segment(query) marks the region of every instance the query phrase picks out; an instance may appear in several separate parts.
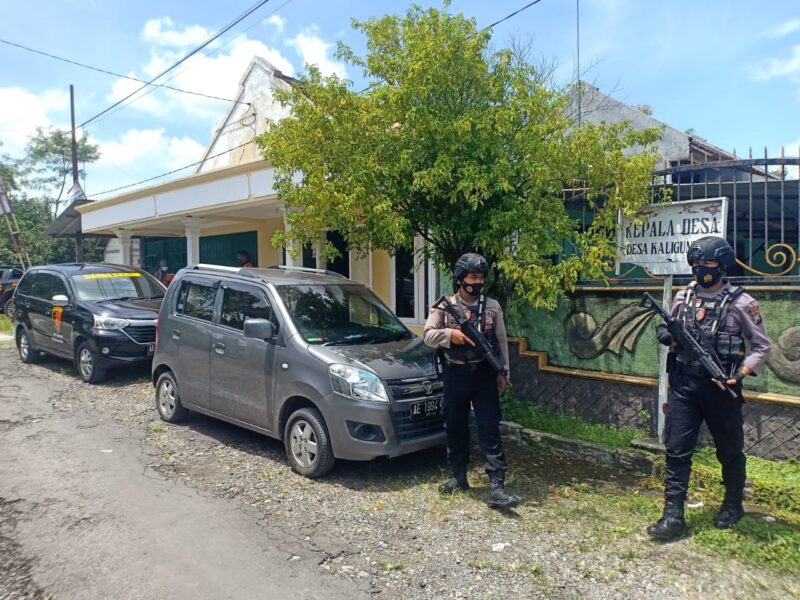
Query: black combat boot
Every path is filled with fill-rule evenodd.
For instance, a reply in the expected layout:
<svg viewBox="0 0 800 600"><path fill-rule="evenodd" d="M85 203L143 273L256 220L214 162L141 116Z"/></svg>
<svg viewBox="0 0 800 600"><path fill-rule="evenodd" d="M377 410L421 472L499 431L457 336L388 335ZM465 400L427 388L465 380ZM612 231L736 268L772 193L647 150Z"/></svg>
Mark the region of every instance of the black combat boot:
<svg viewBox="0 0 800 600"><path fill-rule="evenodd" d="M665 501L663 516L659 521L647 528L647 532L654 540L668 542L684 537L688 534L688 529L684 517L684 501L679 499L667 498Z"/></svg>
<svg viewBox="0 0 800 600"><path fill-rule="evenodd" d="M719 512L714 522L714 526L719 529L727 529L734 525L743 517L745 513L742 502L742 491L732 492L726 490L726 494Z"/></svg>
<svg viewBox="0 0 800 600"><path fill-rule="evenodd" d="M440 494L447 495L453 494L456 490L463 491L468 491L470 488L467 477L466 470L457 471L452 478L440 485L438 489Z"/></svg>
<svg viewBox="0 0 800 600"><path fill-rule="evenodd" d="M519 503L520 499L516 496L507 494L504 485L504 479L497 477L491 477L490 484L490 496L487 504L492 508L506 509L516 507Z"/></svg>

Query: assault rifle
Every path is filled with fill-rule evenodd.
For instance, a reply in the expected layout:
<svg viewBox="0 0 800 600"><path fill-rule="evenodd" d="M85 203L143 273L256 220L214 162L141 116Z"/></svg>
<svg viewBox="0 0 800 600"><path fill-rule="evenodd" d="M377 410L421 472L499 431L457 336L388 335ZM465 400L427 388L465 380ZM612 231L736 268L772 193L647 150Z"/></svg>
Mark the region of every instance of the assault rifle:
<svg viewBox="0 0 800 600"><path fill-rule="evenodd" d="M688 331L682 322L672 317L655 299L651 294L646 292L638 305L645 307L649 305L664 321L673 341L678 344L679 353L693 362L698 361L712 379L721 383L729 394L735 398L739 397L733 388L727 384L728 376L722 367L721 361L713 349L704 347L703 343L695 337L692 332ZM702 336L702 332L698 330L697 335Z"/></svg>
<svg viewBox="0 0 800 600"><path fill-rule="evenodd" d="M485 336L481 333L476 325L472 320L468 319L464 313L457 305L453 304L447 296L443 295L432 305L433 309L441 310L446 312L453 316L462 332L475 344L475 349L486 359L488 363L496 373L504 378L509 386L511 385L508 379L508 371L503 362L502 357L498 356Z"/></svg>

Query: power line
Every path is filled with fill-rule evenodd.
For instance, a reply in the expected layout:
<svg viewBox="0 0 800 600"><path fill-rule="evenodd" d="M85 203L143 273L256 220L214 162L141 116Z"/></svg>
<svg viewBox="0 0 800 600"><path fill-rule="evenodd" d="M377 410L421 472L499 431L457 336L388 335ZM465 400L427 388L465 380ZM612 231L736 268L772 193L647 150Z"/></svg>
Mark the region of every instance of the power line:
<svg viewBox="0 0 800 600"><path fill-rule="evenodd" d="M271 0L260 0L229 24L224 27L196 48L187 54L178 61L163 71L140 87L94 116L80 124L77 128L82 128L132 97L143 89L180 65L217 39L251 14Z"/></svg>
<svg viewBox="0 0 800 600"><path fill-rule="evenodd" d="M215 158L242 148L252 142L252 139L250 142L246 142L235 147L205 158L188 165L175 169L171 171L126 185L92 194L94 196L104 195L113 192L133 187L176 173L203 163L211 159Z"/></svg>
<svg viewBox="0 0 800 600"><path fill-rule="evenodd" d="M476 33L481 33L489 29L493 28L497 25L512 18L536 4L542 1L540 0L534 0L526 5L493 23L485 27Z"/></svg>
<svg viewBox="0 0 800 600"><path fill-rule="evenodd" d="M239 101L207 94L185 90L175 87L163 84L152 83L135 77L122 74L89 65L25 46L8 40L0 39L0 43L2 43L63 62L91 70L105 74L146 84L147 86L159 87L183 93L200 96L212 99L245 104Z"/></svg>
<svg viewBox="0 0 800 600"><path fill-rule="evenodd" d="M268 17L276 13L294 0L286 0L285 2L269 13L262 19L260 19L242 31L237 32L226 41L221 44L210 51L206 56L212 56L220 51L238 37L249 31ZM105 116L104 118L111 116L125 107L143 98L153 92L154 88L133 99L129 102L120 106ZM164 81L169 82L192 68L192 65L186 65L185 68L177 72ZM240 102L240 104L250 104Z"/></svg>

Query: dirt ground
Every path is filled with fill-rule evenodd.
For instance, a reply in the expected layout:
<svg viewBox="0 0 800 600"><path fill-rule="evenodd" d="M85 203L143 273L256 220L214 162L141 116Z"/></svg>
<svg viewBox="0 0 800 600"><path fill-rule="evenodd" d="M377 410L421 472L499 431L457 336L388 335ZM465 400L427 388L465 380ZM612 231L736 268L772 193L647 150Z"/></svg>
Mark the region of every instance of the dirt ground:
<svg viewBox="0 0 800 600"><path fill-rule="evenodd" d="M9 451L9 434L38 424L34 439L16 443L47 446L49 429L67 434L70 427L88 427L113 450L117 441L138 450L139 477L165 485L151 492L167 497L189 493L215 505L191 521L202 531L232 527L260 552L275 573L292 572L275 586L300 580L306 584L307 598L316 590L332 599L337 592L385 598L751 598L785 598L800 595L800 582L708 553L690 539L667 545L655 545L645 536L644 527L659 514L650 490L630 474L559 459L533 448L506 443L510 463L509 488L526 499L516 511L498 512L486 507L487 481L478 460L473 460L470 492L443 499L435 489L445 475L443 448L395 459L360 463L340 461L329 476L313 482L290 471L280 442L196 414L178 426L159 421L147 369L114 374L108 383L89 387L78 380L67 363L52 358L39 365L22 365L11 349L0 349L0 370L5 381L26 382L24 394L6 387L0 419L0 461L7 463L0 473L24 472L28 458L38 452ZM27 499L13 494L4 478L0 490L0 564L10 564L16 575L10 578L0 566L0 598L79 597L61 593L67 578L46 569L53 562L41 544L29 540ZM165 502L161 529L168 530L189 518L176 502ZM234 574L222 570L223 584L241 577L259 579L261 565L245 561ZM127 569L126 581L150 576L143 561L119 562L119 568ZM92 511L103 511L104 494L81 499ZM117 540L118 552L147 552L146 539L129 548ZM197 597L189 585L174 589L170 597ZM140 598L159 597L154 590L142 588ZM234 525L220 518L222 514L242 517ZM59 457L49 456L53 472L59 471ZM153 532L128 531L125 540ZM101 570L88 576L110 578ZM148 503L146 488L138 502ZM90 521L81 526L91 531L95 525Z"/></svg>

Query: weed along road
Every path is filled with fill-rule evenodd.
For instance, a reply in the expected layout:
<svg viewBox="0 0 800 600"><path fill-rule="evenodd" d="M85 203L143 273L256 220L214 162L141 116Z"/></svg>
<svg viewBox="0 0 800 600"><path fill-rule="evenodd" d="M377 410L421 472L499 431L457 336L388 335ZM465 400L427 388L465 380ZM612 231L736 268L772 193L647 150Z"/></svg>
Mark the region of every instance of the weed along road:
<svg viewBox="0 0 800 600"><path fill-rule="evenodd" d="M61 389L68 380L60 375L48 380L28 372L20 374L18 357L2 348L0 368L4 380L0 392L0 565L0 598L179 598L357 598L362 595L353 583L341 581L319 570L314 557L291 559L303 554L299 542L261 525L261 513L232 500L215 498L177 481L171 481L147 466L161 460L159 451L143 443L141 432L133 431L92 409L67 412L53 407L52 398L65 397L71 392ZM49 366L59 369L66 365L54 360Z"/></svg>
<svg viewBox="0 0 800 600"><path fill-rule="evenodd" d="M748 516L736 531L713 530L714 502L696 503L687 516L694 535L675 544L654 545L643 530L661 511L660 489L647 478L563 458L508 441L510 491L525 498L516 511L501 512L487 508L488 482L474 442L469 491L442 498L437 491L447 465L441 447L395 459L366 462L341 461L324 477L313 481L291 471L281 442L194 413L175 426L160 421L147 368L121 371L100 385L85 385L67 362L49 358L36 365L21 364L13 348L0 346L0 599L81 599L283 598L496 599L761 598L800 597L800 562L792 551L799 543L795 527Z"/></svg>

